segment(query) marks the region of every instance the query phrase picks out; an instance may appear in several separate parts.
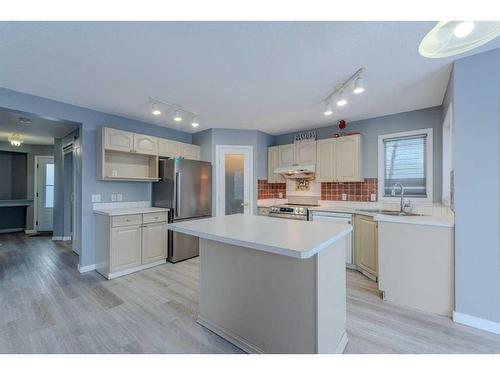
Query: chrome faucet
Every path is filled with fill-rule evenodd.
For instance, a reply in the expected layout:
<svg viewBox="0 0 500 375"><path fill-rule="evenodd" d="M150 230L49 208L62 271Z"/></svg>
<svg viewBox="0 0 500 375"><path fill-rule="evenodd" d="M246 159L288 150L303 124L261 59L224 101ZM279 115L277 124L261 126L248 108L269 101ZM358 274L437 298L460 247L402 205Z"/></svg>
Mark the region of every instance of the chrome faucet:
<svg viewBox="0 0 500 375"><path fill-rule="evenodd" d="M393 187L393 193L396 187L398 187L400 188L400 212L403 213L406 207L409 207L409 204L404 202L404 188L401 183L395 183Z"/></svg>

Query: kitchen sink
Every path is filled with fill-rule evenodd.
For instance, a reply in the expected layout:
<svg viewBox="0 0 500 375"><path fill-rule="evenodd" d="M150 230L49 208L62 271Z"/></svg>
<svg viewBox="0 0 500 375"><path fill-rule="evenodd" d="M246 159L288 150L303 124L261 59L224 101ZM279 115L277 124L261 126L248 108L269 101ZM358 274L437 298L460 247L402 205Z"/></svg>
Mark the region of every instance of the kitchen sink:
<svg viewBox="0 0 500 375"><path fill-rule="evenodd" d="M400 216L423 216L425 215L414 213L388 210L376 209L364 209L359 211L363 212L376 213L385 215Z"/></svg>

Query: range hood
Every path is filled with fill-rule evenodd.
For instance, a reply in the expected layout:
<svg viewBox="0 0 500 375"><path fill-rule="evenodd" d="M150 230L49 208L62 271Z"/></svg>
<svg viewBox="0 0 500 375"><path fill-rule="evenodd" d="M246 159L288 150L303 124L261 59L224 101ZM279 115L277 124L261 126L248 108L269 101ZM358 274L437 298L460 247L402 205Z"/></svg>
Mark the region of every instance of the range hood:
<svg viewBox="0 0 500 375"><path fill-rule="evenodd" d="M314 178L315 170L315 165L311 164L312 165L295 165L287 167L281 167L274 170L274 173L283 175L285 178L294 179L302 179L306 178L310 179Z"/></svg>

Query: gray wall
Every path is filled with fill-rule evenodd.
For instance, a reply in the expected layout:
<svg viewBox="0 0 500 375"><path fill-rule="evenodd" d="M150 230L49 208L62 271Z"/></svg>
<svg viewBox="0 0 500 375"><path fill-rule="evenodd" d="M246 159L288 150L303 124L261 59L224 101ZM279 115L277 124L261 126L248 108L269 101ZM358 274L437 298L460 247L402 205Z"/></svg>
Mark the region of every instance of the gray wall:
<svg viewBox="0 0 500 375"><path fill-rule="evenodd" d="M213 168L212 199L213 213L215 216L216 190L215 167L216 145L249 145L253 146L253 170L254 198L252 203L254 211L256 213L257 201L257 179L267 179L267 147L273 144L274 140L274 136L255 130L223 129L211 129L193 134L193 143L201 146L201 159L207 161L211 161Z"/></svg>
<svg viewBox="0 0 500 375"><path fill-rule="evenodd" d="M91 199L92 194L101 194L103 202L110 202L112 193L122 193L124 201L151 200L151 183L145 182L130 182L96 181L96 129L105 126L114 127L130 131L191 143L191 134L138 121L108 114L47 99L6 89L0 87L0 107L20 111L37 114L43 116L81 123L82 169L81 178L83 182L81 186L82 205L81 212L82 223L80 265L85 266L95 264L94 237L95 227Z"/></svg>
<svg viewBox="0 0 500 375"><path fill-rule="evenodd" d="M363 136L362 140L363 158L363 173L365 178L374 178L378 177L378 135L429 128L433 128L433 157L434 161L433 166L433 197L434 201L441 201L442 191L442 125L443 121L442 106L401 113L375 118L347 123L347 131L355 131L360 132ZM330 138L340 131L336 125L332 126L313 129L310 130L316 130L318 139ZM276 145L292 143L295 132L276 136Z"/></svg>
<svg viewBox="0 0 500 375"><path fill-rule="evenodd" d="M455 239L456 311L484 319L500 323L500 178L500 48L495 50L458 60L454 64L449 101L453 102L453 116L455 159L455 210L456 224Z"/></svg>

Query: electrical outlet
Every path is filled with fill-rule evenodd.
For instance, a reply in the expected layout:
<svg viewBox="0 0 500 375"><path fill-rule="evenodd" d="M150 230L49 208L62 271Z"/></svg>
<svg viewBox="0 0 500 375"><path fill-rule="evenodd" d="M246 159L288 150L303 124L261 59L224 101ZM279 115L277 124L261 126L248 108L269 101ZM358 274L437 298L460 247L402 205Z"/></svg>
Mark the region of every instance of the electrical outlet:
<svg viewBox="0 0 500 375"><path fill-rule="evenodd" d="M96 203L101 202L101 195L99 194L92 194L91 200L92 198L92 203Z"/></svg>
<svg viewBox="0 0 500 375"><path fill-rule="evenodd" d="M370 196L370 200L373 202L377 200L376 198L376 194L373 194L373 192Z"/></svg>
<svg viewBox="0 0 500 375"><path fill-rule="evenodd" d="M116 193L112 193L111 196L111 201L113 202L117 201L117 195Z"/></svg>
<svg viewBox="0 0 500 375"><path fill-rule="evenodd" d="M281 199L283 198L283 193L281 192L280 191L278 195L280 200Z"/></svg>
<svg viewBox="0 0 500 375"><path fill-rule="evenodd" d="M343 201L347 201L347 194L346 193L342 193L341 198Z"/></svg>
<svg viewBox="0 0 500 375"><path fill-rule="evenodd" d="M120 193L115 195L117 196L117 201L122 201L123 199L123 195Z"/></svg>

